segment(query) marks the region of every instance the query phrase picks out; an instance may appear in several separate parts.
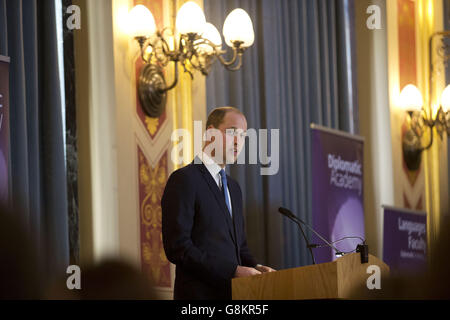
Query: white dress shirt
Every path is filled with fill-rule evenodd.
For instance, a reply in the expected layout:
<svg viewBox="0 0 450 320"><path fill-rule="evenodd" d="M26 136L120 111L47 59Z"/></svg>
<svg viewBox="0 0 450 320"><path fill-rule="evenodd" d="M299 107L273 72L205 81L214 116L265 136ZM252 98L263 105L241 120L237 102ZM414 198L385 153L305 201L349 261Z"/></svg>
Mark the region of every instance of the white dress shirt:
<svg viewBox="0 0 450 320"><path fill-rule="evenodd" d="M222 191L222 180L220 174L220 170L222 170L222 168L212 159L206 153L202 152L198 156L205 166L213 178L220 190ZM232 211L231 198L228 186L227 189L228 197L230 201L230 207L231 211L230 213L232 216Z"/></svg>

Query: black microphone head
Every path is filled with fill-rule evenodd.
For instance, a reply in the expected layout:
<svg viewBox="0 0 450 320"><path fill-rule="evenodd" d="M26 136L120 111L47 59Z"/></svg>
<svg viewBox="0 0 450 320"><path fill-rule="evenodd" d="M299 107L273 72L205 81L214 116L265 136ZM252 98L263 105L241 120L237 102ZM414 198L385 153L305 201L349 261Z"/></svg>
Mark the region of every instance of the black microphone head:
<svg viewBox="0 0 450 320"><path fill-rule="evenodd" d="M291 216L292 214L292 212L285 208L281 207L279 207L278 211L282 214L287 216Z"/></svg>

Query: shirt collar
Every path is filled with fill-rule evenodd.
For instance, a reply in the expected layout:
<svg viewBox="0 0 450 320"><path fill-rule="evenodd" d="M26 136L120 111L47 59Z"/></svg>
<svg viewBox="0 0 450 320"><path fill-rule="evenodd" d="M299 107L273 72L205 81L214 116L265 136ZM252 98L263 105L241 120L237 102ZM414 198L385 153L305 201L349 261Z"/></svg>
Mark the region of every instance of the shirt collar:
<svg viewBox="0 0 450 320"><path fill-rule="evenodd" d="M215 161L204 152L202 151L199 155L198 157L200 158L205 166L213 177L215 177L222 169Z"/></svg>

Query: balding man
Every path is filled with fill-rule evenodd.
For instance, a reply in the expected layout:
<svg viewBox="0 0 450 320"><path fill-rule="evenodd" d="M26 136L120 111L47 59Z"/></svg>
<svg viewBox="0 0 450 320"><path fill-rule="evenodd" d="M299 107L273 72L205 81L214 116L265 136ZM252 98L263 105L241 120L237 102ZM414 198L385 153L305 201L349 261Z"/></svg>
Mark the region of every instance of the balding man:
<svg viewBox="0 0 450 320"><path fill-rule="evenodd" d="M257 264L247 245L243 213L242 193L238 183L225 173L225 164L235 162L244 144L247 125L246 117L235 107L221 107L213 110L208 117L206 129L214 138L205 143L202 153L196 157L192 163L172 173L168 180L161 203L162 209L162 228L164 248L169 261L176 265L176 275L174 293L174 299L231 299L231 278L249 276L274 271L269 267Z"/></svg>

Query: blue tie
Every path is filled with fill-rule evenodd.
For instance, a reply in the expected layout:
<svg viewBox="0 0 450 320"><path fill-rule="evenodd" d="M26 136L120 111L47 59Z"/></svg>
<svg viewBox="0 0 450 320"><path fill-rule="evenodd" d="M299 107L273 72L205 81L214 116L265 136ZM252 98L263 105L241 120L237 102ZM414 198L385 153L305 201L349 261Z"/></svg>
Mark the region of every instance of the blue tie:
<svg viewBox="0 0 450 320"><path fill-rule="evenodd" d="M222 189L225 199L226 204L228 208L230 214L231 216L231 209L230 200L228 196L227 187L227 183L226 174L224 170L225 169L223 169L219 172L221 177L222 183Z"/></svg>

